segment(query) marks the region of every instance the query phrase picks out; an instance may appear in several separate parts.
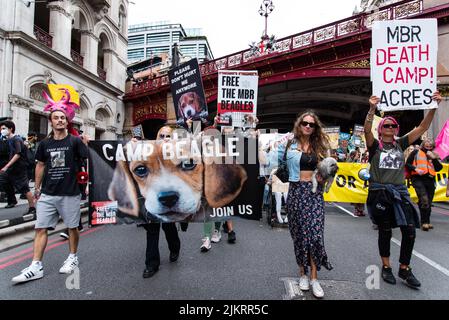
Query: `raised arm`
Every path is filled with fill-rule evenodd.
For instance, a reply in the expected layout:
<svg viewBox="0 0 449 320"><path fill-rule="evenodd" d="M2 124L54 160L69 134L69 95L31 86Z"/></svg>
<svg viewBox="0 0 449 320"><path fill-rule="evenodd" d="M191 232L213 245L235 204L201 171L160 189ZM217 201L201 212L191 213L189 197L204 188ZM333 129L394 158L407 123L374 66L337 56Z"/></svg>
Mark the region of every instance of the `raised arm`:
<svg viewBox="0 0 449 320"><path fill-rule="evenodd" d="M371 147L373 145L375 138L372 132L372 128L375 112L378 104L380 100L381 99L375 96L371 96L369 100L370 109L369 110L365 120L364 129L365 137L367 145L367 147Z"/></svg>
<svg viewBox="0 0 449 320"><path fill-rule="evenodd" d="M435 113L437 109L431 109L426 115L418 127L417 127L408 133L409 140L409 144L412 144L422 136L429 128L434 117ZM438 103L439 104L440 103L442 99L441 95L438 91L433 94L432 99Z"/></svg>

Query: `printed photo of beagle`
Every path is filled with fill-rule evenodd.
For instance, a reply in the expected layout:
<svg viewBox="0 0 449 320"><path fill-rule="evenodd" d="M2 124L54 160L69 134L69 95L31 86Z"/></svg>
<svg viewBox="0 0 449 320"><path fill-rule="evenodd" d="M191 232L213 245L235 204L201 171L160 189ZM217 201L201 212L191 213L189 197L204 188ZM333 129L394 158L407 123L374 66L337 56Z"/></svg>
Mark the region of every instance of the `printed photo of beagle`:
<svg viewBox="0 0 449 320"><path fill-rule="evenodd" d="M242 166L235 164L220 165L203 159L163 159L163 145L167 143L177 143L173 141L140 141L138 142L130 142L135 149L137 143L148 143L153 144L154 150L145 161L118 161L108 191L109 200L117 201L119 210L128 215L136 217L142 217L146 220L165 222L185 221L203 221L208 208L216 208L224 206L232 202L240 193L247 178L247 173ZM143 203L145 208L140 208L139 203Z"/></svg>
<svg viewBox="0 0 449 320"><path fill-rule="evenodd" d="M178 103L178 119L190 119L197 120L201 117L203 112L204 114L203 102L199 95L195 92L187 92L180 97Z"/></svg>

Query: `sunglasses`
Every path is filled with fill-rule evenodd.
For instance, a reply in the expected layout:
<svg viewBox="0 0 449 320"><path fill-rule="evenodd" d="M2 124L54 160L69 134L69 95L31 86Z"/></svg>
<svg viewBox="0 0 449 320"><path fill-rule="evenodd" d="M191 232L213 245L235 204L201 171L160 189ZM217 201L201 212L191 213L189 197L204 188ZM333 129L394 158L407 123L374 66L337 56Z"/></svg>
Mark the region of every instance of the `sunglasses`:
<svg viewBox="0 0 449 320"><path fill-rule="evenodd" d="M160 139L171 138L171 135L167 135L161 134L159 136Z"/></svg>
<svg viewBox="0 0 449 320"><path fill-rule="evenodd" d="M300 122L301 126L305 127L309 126L311 129L312 127L312 129L317 127L316 123L312 122L302 121Z"/></svg>
<svg viewBox="0 0 449 320"><path fill-rule="evenodd" d="M383 127L385 129L397 129L398 127L398 125L396 124L384 124Z"/></svg>

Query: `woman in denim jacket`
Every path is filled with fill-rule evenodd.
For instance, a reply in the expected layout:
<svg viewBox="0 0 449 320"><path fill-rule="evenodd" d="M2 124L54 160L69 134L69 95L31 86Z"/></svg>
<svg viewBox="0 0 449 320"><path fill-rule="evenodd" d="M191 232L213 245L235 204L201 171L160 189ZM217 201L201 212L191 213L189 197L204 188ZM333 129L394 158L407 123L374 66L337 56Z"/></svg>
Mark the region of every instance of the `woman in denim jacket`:
<svg viewBox="0 0 449 320"><path fill-rule="evenodd" d="M293 128L294 138L279 147L278 152L279 160L283 161L285 154L289 173L289 191L287 201L287 214L290 232L293 240L296 259L300 269L300 289L305 291L312 287L312 291L315 297L321 298L325 295L317 279L317 273L323 265L328 270L333 269L328 260L324 245L324 208L323 189L320 184L316 193L312 193L312 175L318 164L328 153L329 146L328 136L323 132L323 127L317 116L312 112L308 111L298 117ZM308 267L311 267L310 281L308 275Z"/></svg>

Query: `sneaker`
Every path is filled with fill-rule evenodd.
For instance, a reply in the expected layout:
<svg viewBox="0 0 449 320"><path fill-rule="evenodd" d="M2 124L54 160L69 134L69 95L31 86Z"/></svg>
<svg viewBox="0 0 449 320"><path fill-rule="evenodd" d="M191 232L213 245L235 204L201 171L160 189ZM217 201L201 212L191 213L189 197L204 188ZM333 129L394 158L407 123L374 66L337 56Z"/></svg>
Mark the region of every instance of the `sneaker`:
<svg viewBox="0 0 449 320"><path fill-rule="evenodd" d="M228 234L228 243L234 244L236 241L236 235L234 231L230 231Z"/></svg>
<svg viewBox="0 0 449 320"><path fill-rule="evenodd" d="M312 292L315 297L319 299L323 298L324 296L324 292L318 280L314 279L310 281L310 285L312 286Z"/></svg>
<svg viewBox="0 0 449 320"><path fill-rule="evenodd" d="M36 213L36 208L34 207L29 207L28 212L23 215L28 215L32 214L35 215Z"/></svg>
<svg viewBox="0 0 449 320"><path fill-rule="evenodd" d="M66 232L62 232L58 235L61 235L59 236L66 240L70 239L69 238L69 236Z"/></svg>
<svg viewBox="0 0 449 320"><path fill-rule="evenodd" d="M15 207L17 205L17 201L16 203L10 203L8 204L3 208L8 209Z"/></svg>
<svg viewBox="0 0 449 320"><path fill-rule="evenodd" d="M396 284L396 280L392 272L392 268L390 267L383 266L381 275L383 280L388 283L394 285Z"/></svg>
<svg viewBox="0 0 449 320"><path fill-rule="evenodd" d="M72 273L78 266L79 264L78 258L76 257L74 257L74 258L68 257L63 264L64 265L60 268L59 273L68 274Z"/></svg>
<svg viewBox="0 0 449 320"><path fill-rule="evenodd" d="M423 231L429 231L429 229L430 229L428 224L423 224L421 228Z"/></svg>
<svg viewBox="0 0 449 320"><path fill-rule="evenodd" d="M206 237L202 239L202 244L200 248L201 252L206 252L210 250L211 248L211 243L209 238L207 237Z"/></svg>
<svg viewBox="0 0 449 320"><path fill-rule="evenodd" d="M179 252L170 252L169 259L170 262L176 262L178 260L179 256Z"/></svg>
<svg viewBox="0 0 449 320"><path fill-rule="evenodd" d="M43 277L44 273L43 272L43 266L30 265L30 266L22 270L20 275L16 276L17 277L12 278L12 282L17 283L21 283L39 279Z"/></svg>
<svg viewBox="0 0 449 320"><path fill-rule="evenodd" d="M143 278L150 278L152 277L158 272L159 268L160 267L147 267L143 272Z"/></svg>
<svg viewBox="0 0 449 320"><path fill-rule="evenodd" d="M412 269L409 267L405 268L407 269L399 269L398 276L405 281L408 286L412 288L418 288L422 285L421 284L412 273Z"/></svg>
<svg viewBox="0 0 449 320"><path fill-rule="evenodd" d="M300 277L299 286L300 290L304 291L308 291L310 288L310 283L309 279L307 275L304 275Z"/></svg>
<svg viewBox="0 0 449 320"><path fill-rule="evenodd" d="M211 238L211 242L213 243L217 243L220 242L222 236L220 231L218 230L214 230L213 234Z"/></svg>

